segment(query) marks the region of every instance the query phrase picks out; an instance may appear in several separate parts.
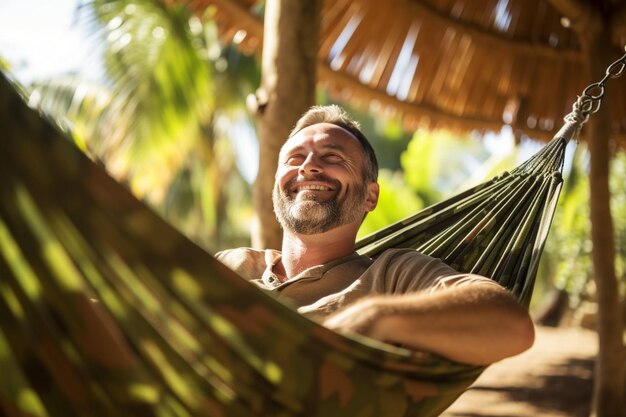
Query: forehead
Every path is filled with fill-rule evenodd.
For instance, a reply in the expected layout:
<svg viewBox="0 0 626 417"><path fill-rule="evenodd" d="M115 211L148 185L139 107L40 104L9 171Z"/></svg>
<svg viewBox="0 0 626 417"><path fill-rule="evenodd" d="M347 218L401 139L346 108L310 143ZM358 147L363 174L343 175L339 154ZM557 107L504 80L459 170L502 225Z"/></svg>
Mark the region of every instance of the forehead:
<svg viewBox="0 0 626 417"><path fill-rule="evenodd" d="M281 150L281 155L297 149L324 147L340 149L349 152L360 151L362 146L357 138L347 130L339 126L328 123L318 123L304 128L298 132L286 141Z"/></svg>

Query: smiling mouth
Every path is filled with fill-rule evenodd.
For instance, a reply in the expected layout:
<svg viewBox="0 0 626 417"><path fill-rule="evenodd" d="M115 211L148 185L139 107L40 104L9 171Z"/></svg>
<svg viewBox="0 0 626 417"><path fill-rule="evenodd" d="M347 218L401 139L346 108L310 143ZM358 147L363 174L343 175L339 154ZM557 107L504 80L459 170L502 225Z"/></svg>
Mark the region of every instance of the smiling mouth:
<svg viewBox="0 0 626 417"><path fill-rule="evenodd" d="M316 175L310 178L306 178L294 177L287 182L284 189L286 193L292 196L300 195L309 199L316 199L320 197L328 195L327 193L337 193L342 188L340 182L322 175Z"/></svg>
<svg viewBox="0 0 626 417"><path fill-rule="evenodd" d="M329 187L321 185L304 185L296 187L296 191L298 192L310 190L315 191L331 191L333 190Z"/></svg>

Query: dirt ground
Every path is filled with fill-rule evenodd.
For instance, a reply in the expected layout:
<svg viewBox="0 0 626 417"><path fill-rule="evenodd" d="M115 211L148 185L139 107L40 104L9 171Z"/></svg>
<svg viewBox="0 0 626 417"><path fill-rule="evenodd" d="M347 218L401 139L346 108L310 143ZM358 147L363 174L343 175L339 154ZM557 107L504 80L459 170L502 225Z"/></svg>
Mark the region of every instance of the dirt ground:
<svg viewBox="0 0 626 417"><path fill-rule="evenodd" d="M594 360L597 350L597 335L593 332L576 328L559 328L537 327L536 340L532 348L522 354L495 364L488 368L470 389L451 406L442 416L450 417L588 417L591 405L592 383Z"/></svg>

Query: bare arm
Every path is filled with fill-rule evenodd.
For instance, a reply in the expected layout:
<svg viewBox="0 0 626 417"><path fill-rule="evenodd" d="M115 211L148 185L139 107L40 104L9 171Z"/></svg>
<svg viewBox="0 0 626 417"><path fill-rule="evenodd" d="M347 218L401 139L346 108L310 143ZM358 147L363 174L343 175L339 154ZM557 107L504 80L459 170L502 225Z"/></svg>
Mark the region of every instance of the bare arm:
<svg viewBox="0 0 626 417"><path fill-rule="evenodd" d="M491 284L475 284L429 293L418 293L368 297L348 306L326 319L324 325L335 330L357 332L382 341L401 344L413 349L432 352L458 362L476 365L485 365L522 352L532 346L534 339L534 327L529 315L506 290Z"/></svg>

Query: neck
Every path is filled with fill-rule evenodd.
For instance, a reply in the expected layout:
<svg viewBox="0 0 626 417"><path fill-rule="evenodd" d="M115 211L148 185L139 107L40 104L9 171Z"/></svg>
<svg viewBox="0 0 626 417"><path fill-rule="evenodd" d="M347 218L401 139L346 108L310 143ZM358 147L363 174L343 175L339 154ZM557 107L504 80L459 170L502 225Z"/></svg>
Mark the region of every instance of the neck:
<svg viewBox="0 0 626 417"><path fill-rule="evenodd" d="M284 275L285 279L291 278L311 267L327 263L333 260L352 254L354 251L356 235L358 229L358 225L344 225L331 230L324 233L312 235L302 235L288 231L284 231L282 246L282 256L281 261L277 264L274 272L280 275Z"/></svg>

